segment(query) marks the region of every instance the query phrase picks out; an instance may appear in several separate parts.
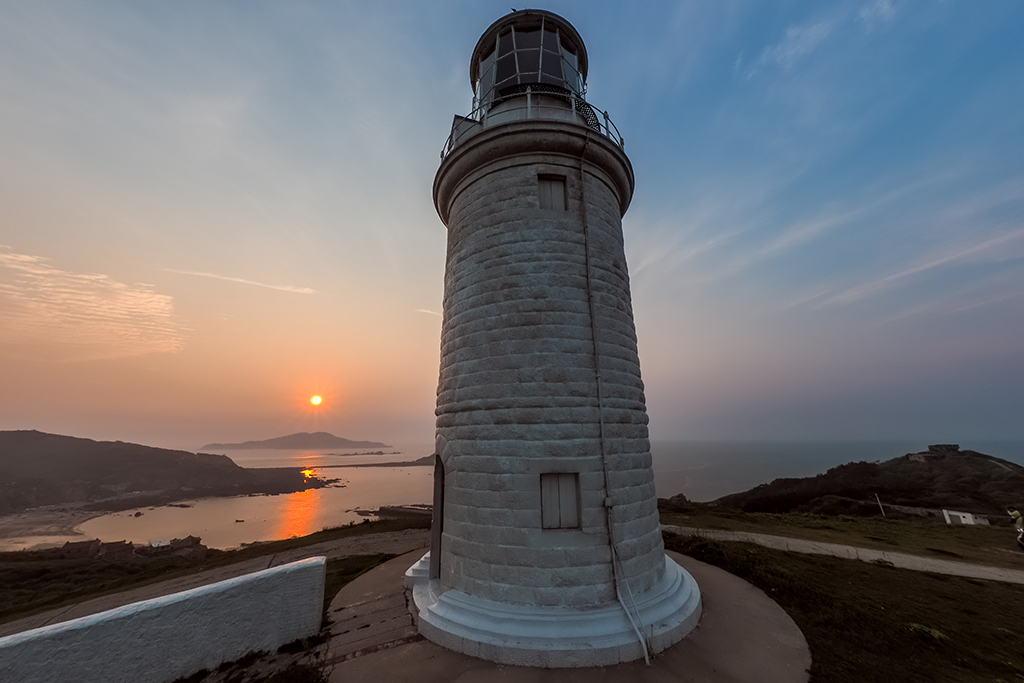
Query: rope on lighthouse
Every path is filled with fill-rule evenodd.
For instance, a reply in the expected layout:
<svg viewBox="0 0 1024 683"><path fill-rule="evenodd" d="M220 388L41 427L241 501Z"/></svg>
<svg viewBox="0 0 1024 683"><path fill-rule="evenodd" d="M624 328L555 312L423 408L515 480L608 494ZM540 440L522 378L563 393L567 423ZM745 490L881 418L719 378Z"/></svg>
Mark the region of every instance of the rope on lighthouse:
<svg viewBox="0 0 1024 683"><path fill-rule="evenodd" d="M608 540L611 555L613 584L617 599L624 611L641 645L646 663L650 665L650 648L639 627L640 615L633 599L633 608L636 613L635 618L623 598L620 586L624 583L632 601L632 592L624 575L617 553L613 530L611 497L609 489L607 452L605 446L604 408L601 379L601 368L595 308L592 285L591 253L585 191L584 160L591 133L587 130L579 160L579 171L581 218L584 240L585 274L595 369L598 409L599 445L601 453L605 495L604 505Z"/></svg>

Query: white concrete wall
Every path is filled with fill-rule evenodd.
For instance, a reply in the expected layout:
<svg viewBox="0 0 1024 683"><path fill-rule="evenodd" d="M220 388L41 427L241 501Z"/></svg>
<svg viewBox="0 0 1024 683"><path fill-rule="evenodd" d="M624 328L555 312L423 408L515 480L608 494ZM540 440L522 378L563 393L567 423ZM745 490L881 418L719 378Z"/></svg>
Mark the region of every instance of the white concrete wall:
<svg viewBox="0 0 1024 683"><path fill-rule="evenodd" d="M109 611L0 638L0 681L24 683L62 682L115 683L161 683L233 660L251 651L274 650L288 642L318 633L322 616L326 557L315 557L206 586L129 605Z"/></svg>

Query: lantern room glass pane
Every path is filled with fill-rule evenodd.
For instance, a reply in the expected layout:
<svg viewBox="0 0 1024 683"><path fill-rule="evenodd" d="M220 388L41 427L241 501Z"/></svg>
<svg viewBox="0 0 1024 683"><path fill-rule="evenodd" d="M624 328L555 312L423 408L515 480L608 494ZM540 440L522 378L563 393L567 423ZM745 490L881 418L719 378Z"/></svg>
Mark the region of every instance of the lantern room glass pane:
<svg viewBox="0 0 1024 683"><path fill-rule="evenodd" d="M550 52L545 50L542 56L541 73L542 71L542 81L554 85L562 85L563 77L562 71L560 67L561 62L561 58L559 54Z"/></svg>
<svg viewBox="0 0 1024 683"><path fill-rule="evenodd" d="M493 70L495 60L492 52L490 55L480 61L478 72L482 81L485 78L487 74Z"/></svg>
<svg viewBox="0 0 1024 683"><path fill-rule="evenodd" d="M495 79L497 84L500 85L509 79L513 78L516 74L515 54L509 54L498 59Z"/></svg>
<svg viewBox="0 0 1024 683"><path fill-rule="evenodd" d="M546 28L543 32L543 45L544 49L555 52L559 52L558 41L558 34L554 31Z"/></svg>
<svg viewBox="0 0 1024 683"><path fill-rule="evenodd" d="M483 100L494 86L494 56L492 51L492 55L481 61L479 72L480 75L477 82L477 96L478 100Z"/></svg>
<svg viewBox="0 0 1024 683"><path fill-rule="evenodd" d="M539 48L541 44L541 30L538 28L530 29L517 29L515 32L515 44L517 50Z"/></svg>
<svg viewBox="0 0 1024 683"><path fill-rule="evenodd" d="M563 53L563 57L566 63L574 70L578 70L578 61L576 56L573 52L565 51Z"/></svg>
<svg viewBox="0 0 1024 683"><path fill-rule="evenodd" d="M513 39L511 30L508 30L500 35L498 39L498 52L499 56L503 56L512 52L513 48Z"/></svg>
<svg viewBox="0 0 1024 683"><path fill-rule="evenodd" d="M539 50L521 50L517 52L520 75L524 75L528 72L538 72L540 68L540 54ZM526 82L522 78L521 82Z"/></svg>
<svg viewBox="0 0 1024 683"><path fill-rule="evenodd" d="M480 58L481 62L486 59L492 56L495 50L495 43L491 43L485 50L487 51L482 52Z"/></svg>
<svg viewBox="0 0 1024 683"><path fill-rule="evenodd" d="M581 85L579 73L575 70L575 64L570 63L566 60L562 60L562 68L565 86L578 93L581 91Z"/></svg>

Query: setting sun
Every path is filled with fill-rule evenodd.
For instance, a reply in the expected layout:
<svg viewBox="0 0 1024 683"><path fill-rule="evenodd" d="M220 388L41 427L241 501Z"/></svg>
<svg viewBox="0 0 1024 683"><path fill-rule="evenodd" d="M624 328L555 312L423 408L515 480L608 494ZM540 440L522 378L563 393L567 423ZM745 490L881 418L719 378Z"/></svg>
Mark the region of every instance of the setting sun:
<svg viewBox="0 0 1024 683"><path fill-rule="evenodd" d="M314 396L310 398L310 403L313 405L320 405L322 401L322 397L318 395Z"/></svg>

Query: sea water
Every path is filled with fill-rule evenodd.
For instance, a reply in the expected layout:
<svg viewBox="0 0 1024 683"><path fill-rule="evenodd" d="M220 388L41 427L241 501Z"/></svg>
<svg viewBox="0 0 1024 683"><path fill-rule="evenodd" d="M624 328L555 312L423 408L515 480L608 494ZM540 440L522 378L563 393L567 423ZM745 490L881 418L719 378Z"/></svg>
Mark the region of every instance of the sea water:
<svg viewBox="0 0 1024 683"><path fill-rule="evenodd" d="M86 538L125 539L140 544L192 535L200 537L208 547L233 548L242 544L307 535L329 527L341 526L377 518L367 512L382 506L428 504L432 501L433 466L381 467L338 467L342 465L363 465L412 461L432 453L432 445L415 444L382 448L346 450L338 449L268 449L232 450L223 452L241 467L298 467L312 470L316 477L335 481L328 487L287 494L209 498L168 505L128 510L97 517L82 524L78 529ZM380 450L382 455L357 455Z"/></svg>
<svg viewBox="0 0 1024 683"><path fill-rule="evenodd" d="M816 442L810 441L788 442L758 441L652 441L652 455L657 495L666 498L682 493L691 501L707 502L729 494L741 492L778 478L803 478L826 472L830 468L850 462L874 462L888 460L910 453L927 450L927 443L910 440ZM1024 442L1006 441L977 441L960 444L961 448L972 450L1024 465Z"/></svg>
<svg viewBox="0 0 1024 683"><path fill-rule="evenodd" d="M373 463L410 461L433 453L432 444L422 443L377 449L337 450L234 450L225 452L242 467L299 467L313 469L319 477L339 480L336 486L289 494L200 499L171 506L146 507L109 514L87 521L78 528L83 535L67 539L100 538L107 541L124 539L140 544L194 535L213 548L233 548L242 544L307 535L327 527L358 523L367 518L365 511L388 505L430 504L432 497L432 466L391 467L333 467L344 464L365 465ZM652 454L657 496L667 498L680 493L695 501L708 501L783 477L808 477L845 462L885 460L926 449L927 444L913 441L828 442L703 441L653 441ZM961 446L1024 465L1024 442L972 442ZM385 455L351 455L372 450L385 450ZM23 546L0 542L0 550Z"/></svg>

